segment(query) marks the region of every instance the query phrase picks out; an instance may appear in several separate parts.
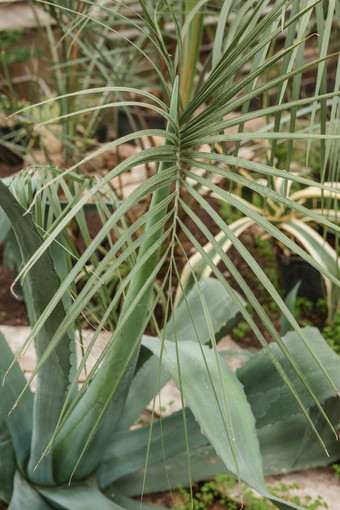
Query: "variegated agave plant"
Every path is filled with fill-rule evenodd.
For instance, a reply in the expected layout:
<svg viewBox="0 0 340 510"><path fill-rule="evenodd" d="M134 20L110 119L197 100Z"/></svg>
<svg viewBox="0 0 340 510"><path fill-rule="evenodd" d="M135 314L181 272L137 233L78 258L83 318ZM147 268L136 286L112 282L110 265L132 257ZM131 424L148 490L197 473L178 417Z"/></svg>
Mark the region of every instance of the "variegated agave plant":
<svg viewBox="0 0 340 510"><path fill-rule="evenodd" d="M204 186L241 211L245 222L255 222L289 248L299 253L340 288L339 279L266 218L214 180L217 175L250 188L268 199L300 213L304 207L279 189L271 188L235 172L235 166L273 178L282 177L287 183L300 181L293 172L279 170L274 166L276 140L285 140L289 146L297 139L319 144L325 169L331 142L339 139L336 129L340 78L335 78L333 90L326 90L325 69L333 19L339 11L339 1L279 0L172 2L101 2L65 0L56 4L45 0L44 4L63 13L59 18L82 50L86 88L58 99L83 98L89 101L81 111L63 112L62 121L108 108L137 107L131 93L143 99L145 106L163 115L167 122L166 130L141 130L111 142L64 171L53 169L55 177L38 185L36 194L13 183L11 190L0 181L0 203L15 232L23 263L21 271L31 312L32 332L27 342L34 339L39 363L27 383L5 340L1 338L0 374L6 377L0 391L0 493L13 510L137 508L141 504L130 497L194 481L224 469L245 481L283 510L302 508L270 494L265 485L263 468L293 469L326 457L322 449L330 450L333 459L340 455L335 443L338 425L339 358L327 347L316 330L302 330L268 278L233 231L200 191ZM114 34L120 50L130 45L153 71L162 99L145 90L112 83L112 76L100 87L97 74L85 74L97 65L100 72L107 45L94 45L90 52L80 33L93 27L94 33ZM293 330L288 338L282 338L207 225L199 217L202 210L234 246L287 317ZM217 349L218 335L238 311L246 319L264 348L235 376ZM125 142L153 136L161 137L163 144L144 149L118 164L95 182L77 172L88 160ZM183 411L139 429L129 430L141 410L171 375L182 393ZM216 278L204 280L192 270L194 287L176 305L173 294L174 278L180 279L175 247L187 258L183 240L190 241ZM121 202L111 193L113 207L107 207L101 198L111 180L134 167L152 162L158 169ZM107 303L94 331L93 340L76 366L74 327L95 294ZM84 206L93 201L103 217L103 226L95 239L87 238L84 253L73 253L66 230L73 219L84 226ZM230 287L213 258L183 219L188 214L234 277L275 342L270 345L248 311L243 298ZM155 283L163 267L160 291L167 293L164 325L158 325L158 338L145 337L146 327L153 316ZM271 155L267 164L245 159L238 152L238 143L252 138L268 140ZM110 331L109 340L83 385L78 389L78 377L103 327ZM204 22L203 8L217 20L211 51L197 55ZM273 115L276 121L269 131L255 134L243 131L247 120ZM300 79L309 69L318 69L314 96L300 99ZM316 48L318 59L304 62L304 46L315 24L320 35ZM107 284L123 262L131 265L114 297L108 295ZM309 130L300 132L294 123L298 109L310 105ZM185 92L185 62L198 62L197 75ZM142 200L149 205L135 222L129 225L127 214ZM270 93L277 99L267 106L250 111L251 102ZM168 52L164 27L171 21L176 48ZM338 234L340 226L316 211L318 222ZM337 197L340 190L321 181L312 186ZM290 131L281 131L281 113L290 112ZM86 272L89 277L77 295L73 281ZM96 253L104 238L110 247L102 259ZM123 301L116 321L110 320L118 301ZM62 208L58 201L61 186L68 200ZM227 141L237 142L233 155L228 153ZM34 394L28 387L34 376L38 379ZM236 135L226 131L233 124L239 126ZM113 244L109 237L112 230L119 234ZM282 431L288 441L281 453ZM137 32L141 36L136 43L128 38ZM240 114L232 120L226 116L235 110ZM216 142L222 145L221 154L216 151ZM208 143L209 153L199 150ZM47 174L36 172L37 181ZM123 27L134 28L126 36ZM61 260L54 252L61 247ZM98 93L106 99L97 103ZM105 102L111 93L114 102ZM194 53L187 61L185 52Z"/></svg>
<svg viewBox="0 0 340 510"><path fill-rule="evenodd" d="M245 216L228 224L228 227L237 238L254 225L259 225L259 216L295 241L294 253L300 254L309 262L316 261L324 271L323 276L328 300L329 320L333 319L340 306L340 288L326 274L331 274L337 279L340 268L340 260L336 249L332 247L318 230L320 225L325 225L325 221L337 221L339 215L336 209L337 195L331 189L340 190L340 183L325 183L329 190L323 189L315 185L310 185L311 180L300 176L295 177L295 184L304 185L302 189L291 191L293 181L288 182L283 177L275 176L271 179L272 190L267 185L267 180L262 178L254 179L251 174L242 170L238 180L238 184L246 183L247 188L255 191L267 186L263 207L247 201L237 194L229 193L231 197L256 213L256 217ZM181 280L182 286L190 285L190 275L193 270L197 278L211 276L212 268L203 259L201 254L197 251L188 261L183 270ZM215 242L220 246L225 254L234 243L225 231L220 231L214 238ZM212 259L216 265L222 260L211 241L204 246L204 250ZM273 233L263 228L257 233L265 238L272 237ZM221 201L221 196L214 192L208 195ZM286 244L281 245L288 255L292 252ZM275 198L277 193L281 194L279 203ZM327 204L334 204L331 206L321 207L320 203Z"/></svg>

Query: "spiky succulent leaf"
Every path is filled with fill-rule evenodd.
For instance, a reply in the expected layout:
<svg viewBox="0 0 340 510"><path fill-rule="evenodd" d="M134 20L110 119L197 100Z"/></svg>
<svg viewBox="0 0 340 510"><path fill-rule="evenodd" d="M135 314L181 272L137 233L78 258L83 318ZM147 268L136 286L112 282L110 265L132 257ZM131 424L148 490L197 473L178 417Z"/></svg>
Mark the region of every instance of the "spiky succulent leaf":
<svg viewBox="0 0 340 510"><path fill-rule="evenodd" d="M205 343L211 341L211 333L205 319L202 301L202 298L209 310L213 334L218 335L222 330L224 335L228 333L239 319L239 309L217 279L209 278L201 278L198 286L190 290L177 308L161 334L168 340L191 341ZM136 374L131 384L122 417L117 427L118 430L123 430L133 423L153 398L155 394L171 377L164 367L159 368L159 360L157 356L152 355L141 367ZM156 388L155 376L160 369L160 378ZM240 296L241 303L246 304Z"/></svg>
<svg viewBox="0 0 340 510"><path fill-rule="evenodd" d="M16 467L16 462L15 455L13 447L13 442L10 435L6 424L4 420L0 414L0 478L1 482L0 487L0 498L7 503L9 502L12 494L13 486L13 480Z"/></svg>
<svg viewBox="0 0 340 510"><path fill-rule="evenodd" d="M14 482L13 493L10 501L9 510L17 510L21 509L24 510L28 509L43 510L50 510L54 508L54 506L49 504L35 489L32 484L27 481L23 476L20 471L16 470L14 478Z"/></svg>
<svg viewBox="0 0 340 510"><path fill-rule="evenodd" d="M86 508L105 510L122 510L122 507L112 501L106 497L100 492L94 479L87 481L64 485L53 488L49 488L39 489L39 493L53 505L53 508L61 508L65 510L82 510Z"/></svg>
<svg viewBox="0 0 340 510"><path fill-rule="evenodd" d="M261 428L265 425L288 418L288 416L299 412L298 406L285 386L277 372L263 351L255 355L242 367L237 371L237 375L243 386L255 417L257 426ZM334 390L322 376L319 368L296 333L291 331L287 333L284 339L285 344L298 363L306 378L316 394L321 403L335 395ZM303 329L306 335L318 356L323 362L336 383L340 386L340 358L328 345L316 328L308 327ZM271 350L276 353L279 360L298 390L304 405L308 408L313 407L313 402L308 392L303 389L300 381L296 377L275 344L270 344ZM262 374L261 378L257 377L260 372Z"/></svg>
<svg viewBox="0 0 340 510"><path fill-rule="evenodd" d="M19 465L23 468L28 459L31 444L32 430L33 406L33 395L31 391L27 390L20 402L10 414L10 410L15 406L18 397L26 384L26 379L18 363L15 363L11 370L7 374L7 370L14 360L14 356L3 335L0 331L0 379L2 382L0 386L0 414L2 423L6 423L10 436L12 439L17 461Z"/></svg>

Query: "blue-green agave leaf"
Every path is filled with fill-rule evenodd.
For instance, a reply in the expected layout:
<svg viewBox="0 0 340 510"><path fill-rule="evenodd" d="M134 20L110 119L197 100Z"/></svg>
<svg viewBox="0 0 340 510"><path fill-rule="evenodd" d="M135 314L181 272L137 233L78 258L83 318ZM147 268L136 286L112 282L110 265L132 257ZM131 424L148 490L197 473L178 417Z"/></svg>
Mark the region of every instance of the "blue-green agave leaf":
<svg viewBox="0 0 340 510"><path fill-rule="evenodd" d="M189 468L187 452L183 450L181 453L171 457L167 457L153 464L147 466L146 479L144 490L145 494L173 489L178 489L179 485L187 487L192 483L213 477L217 474L226 472L226 466L216 453L215 449L209 444L190 450L190 466ZM138 496L142 493L144 478L144 469L140 469L123 477L115 482L113 487L123 493L129 496Z"/></svg>
<svg viewBox="0 0 340 510"><path fill-rule="evenodd" d="M13 442L11 438L6 424L4 420L0 414L0 482L0 498L7 503L9 502L12 494L13 486L13 480L16 467L15 453L13 447Z"/></svg>
<svg viewBox="0 0 340 510"><path fill-rule="evenodd" d="M128 474L141 470L147 465L147 471L150 465L157 463L165 458L168 460L186 450L186 440L184 430L183 412L179 411L163 419L155 421L150 425L145 426L132 430L116 433L113 437L105 452L102 460L98 468L96 473L100 487L104 488L108 486L116 480ZM189 448L192 449L202 445L208 444L207 438L202 434L198 425L190 410L186 410L186 424L189 443Z"/></svg>
<svg viewBox="0 0 340 510"><path fill-rule="evenodd" d="M240 316L239 310L220 282L213 278L202 278L199 282L199 291L196 285L191 289L175 311L173 316L168 322L162 335L168 340L174 340L176 335L178 341L192 341L197 342L199 337L199 341L204 344L210 341L210 333L208 324L205 318L202 302L204 300L209 310L213 332L217 336L224 335L228 333L238 321ZM159 368L159 358L153 355L148 359L136 373L131 385L123 414L118 426L118 430L123 430L129 427L138 417L155 395L155 376ZM164 367L160 373L159 390L171 378Z"/></svg>
<svg viewBox="0 0 340 510"><path fill-rule="evenodd" d="M112 501L106 497L99 490L95 481L92 479L84 482L78 482L70 485L66 485L50 488L39 489L39 493L43 495L47 499L58 508L62 508L66 510L82 510L86 509L107 510L122 510L122 507Z"/></svg>
<svg viewBox="0 0 340 510"><path fill-rule="evenodd" d="M161 507L154 505L149 505L137 500L132 499L122 494L113 486L112 486L106 495L121 507L127 510L158 510L163 509L166 507Z"/></svg>
<svg viewBox="0 0 340 510"><path fill-rule="evenodd" d="M260 352L254 356L242 367L237 371L237 375L243 386L256 420L257 427L261 428L268 424L285 419L289 416L299 412L299 408L273 365L264 352ZM322 403L334 396L334 391L323 375L319 367L295 332L288 332L283 339L287 347L302 371L318 399ZM305 327L303 331L312 348L335 383L340 386L340 358L328 345L317 328ZM300 381L276 344L272 343L270 346L298 392L303 403L306 408L314 407L314 402Z"/></svg>
<svg viewBox="0 0 340 510"><path fill-rule="evenodd" d="M151 357L145 361L136 373L130 386L122 417L117 426L117 430L122 431L126 430L135 422L146 407L151 401L154 398L156 390L156 382L158 370L160 369L158 389L160 389L169 381L170 376L167 370L163 367L159 368L159 358L151 354Z"/></svg>
<svg viewBox="0 0 340 510"><path fill-rule="evenodd" d="M321 416L319 411L315 407L310 410L310 415L324 441L330 457L328 457L315 439L315 436L305 418L301 413L290 416L283 420L265 426L258 430L258 435L265 474L271 475L278 474L320 466L325 466L340 459L340 445L326 422ZM340 413L340 399L333 397L324 404L324 408L328 416L338 430L340 423L339 419Z"/></svg>
<svg viewBox="0 0 340 510"><path fill-rule="evenodd" d="M9 414L17 399L26 384L26 379L22 371L17 363L12 367L11 371L7 374L5 380L4 378L8 368L15 358L2 333L0 331L0 353L1 351L0 361L0 419L5 422L13 442L18 464L23 467L27 461L30 449L32 430L33 404L33 395L30 390L26 392L21 400L19 405Z"/></svg>
<svg viewBox="0 0 340 510"><path fill-rule="evenodd" d="M11 229L11 224L5 212L1 206L0 207L0 244L6 239L8 234ZM4 184L8 186L11 182L11 178L10 177L1 179Z"/></svg>
<svg viewBox="0 0 340 510"><path fill-rule="evenodd" d="M263 497L267 497L280 509L302 509L298 505L290 504L270 494L267 489L264 480L259 445L256 434L255 421L241 384L226 362L214 352L205 346L201 346L193 342L184 342L176 344L165 340L163 360L176 383L182 390L184 399L197 419L202 429L228 470L260 493ZM160 354L160 346L148 341L147 346L154 352Z"/></svg>
<svg viewBox="0 0 340 510"><path fill-rule="evenodd" d="M34 414L31 453L28 468L30 478L36 482L42 484L50 485L54 483L52 468L52 455L41 458L55 428L64 400L69 381L71 351L70 346L71 340L67 334L59 344L39 372L37 382L34 404ZM14 197L6 185L0 180L0 204L10 220L20 248L23 263L27 262L44 241L31 217ZM27 285L31 294L32 304L35 319L36 321L49 303L59 287L59 279L55 271L54 264L49 252L45 252L27 274ZM62 302L59 302L35 339L38 360L49 345L50 340L65 316L65 312ZM39 466L35 471L35 467L41 461Z"/></svg>
<svg viewBox="0 0 340 510"><path fill-rule="evenodd" d="M47 502L35 489L21 474L17 469L14 478L14 484L12 497L10 501L9 508L8 510L50 510L55 508Z"/></svg>

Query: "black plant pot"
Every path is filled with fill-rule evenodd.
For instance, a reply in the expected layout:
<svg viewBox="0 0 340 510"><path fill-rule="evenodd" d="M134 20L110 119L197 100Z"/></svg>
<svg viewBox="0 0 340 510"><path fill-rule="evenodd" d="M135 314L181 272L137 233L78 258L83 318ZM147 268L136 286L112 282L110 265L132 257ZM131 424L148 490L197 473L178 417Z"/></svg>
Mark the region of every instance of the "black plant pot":
<svg viewBox="0 0 340 510"><path fill-rule="evenodd" d="M279 282L281 286L287 294L300 280L301 284L298 291L298 296L306 298L313 302L317 302L318 299L326 296L324 283L321 274L312 266L299 256L295 255L287 256L283 254L279 254L277 257L277 261L279 276Z"/></svg>

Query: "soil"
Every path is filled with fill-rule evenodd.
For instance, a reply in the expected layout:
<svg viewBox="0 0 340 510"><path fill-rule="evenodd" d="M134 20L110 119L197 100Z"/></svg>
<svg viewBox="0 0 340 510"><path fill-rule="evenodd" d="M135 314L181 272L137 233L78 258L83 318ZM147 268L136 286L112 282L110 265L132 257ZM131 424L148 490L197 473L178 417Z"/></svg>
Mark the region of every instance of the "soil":
<svg viewBox="0 0 340 510"><path fill-rule="evenodd" d="M29 323L25 303L17 300L12 293L10 289L13 281L13 274L9 271L1 264L0 265L0 324L23 326L29 325ZM0 247L0 260L2 260L4 245L3 243Z"/></svg>

